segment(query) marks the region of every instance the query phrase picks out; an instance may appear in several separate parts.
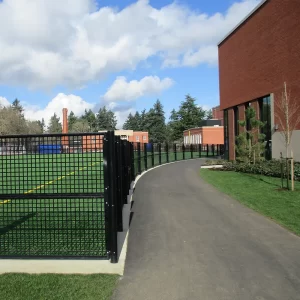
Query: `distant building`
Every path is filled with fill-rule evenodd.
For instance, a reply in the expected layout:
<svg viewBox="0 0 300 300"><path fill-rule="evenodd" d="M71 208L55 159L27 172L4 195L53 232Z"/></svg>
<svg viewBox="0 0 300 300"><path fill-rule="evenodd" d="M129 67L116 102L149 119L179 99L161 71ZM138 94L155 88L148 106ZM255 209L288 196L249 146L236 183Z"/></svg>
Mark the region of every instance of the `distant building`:
<svg viewBox="0 0 300 300"><path fill-rule="evenodd" d="M210 119L212 120L208 120L202 121L201 126L196 128L192 128L184 131L183 133L184 139L184 143L185 145L194 144L209 144L211 145L224 144L224 129L222 125L221 127L221 120L220 120Z"/></svg>
<svg viewBox="0 0 300 300"><path fill-rule="evenodd" d="M149 141L149 136L148 132L141 131L125 130L116 130L115 133L115 135L119 136L124 140L128 140L129 142L133 142L148 143Z"/></svg>
<svg viewBox="0 0 300 300"><path fill-rule="evenodd" d="M223 126L223 110L220 109L220 106L215 106L217 107L213 107L212 110L213 119L216 119L221 121L221 125Z"/></svg>

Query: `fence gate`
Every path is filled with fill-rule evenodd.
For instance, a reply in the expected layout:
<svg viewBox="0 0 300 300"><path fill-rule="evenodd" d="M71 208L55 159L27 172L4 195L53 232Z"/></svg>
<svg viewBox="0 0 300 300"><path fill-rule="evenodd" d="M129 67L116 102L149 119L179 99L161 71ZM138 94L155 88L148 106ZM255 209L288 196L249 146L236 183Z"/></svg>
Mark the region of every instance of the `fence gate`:
<svg viewBox="0 0 300 300"><path fill-rule="evenodd" d="M107 224L106 209L104 197L103 144L105 133L91 133L89 134L5 136L0 136L0 173L1 177L0 186L0 258L7 258L58 257L71 258L108 258L107 242L109 238L106 229Z"/></svg>

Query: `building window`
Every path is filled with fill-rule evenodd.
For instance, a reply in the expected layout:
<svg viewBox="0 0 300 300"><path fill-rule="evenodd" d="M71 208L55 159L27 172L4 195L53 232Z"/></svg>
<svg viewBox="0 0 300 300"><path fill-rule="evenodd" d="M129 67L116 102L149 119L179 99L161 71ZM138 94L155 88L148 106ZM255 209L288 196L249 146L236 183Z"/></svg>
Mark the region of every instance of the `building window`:
<svg viewBox="0 0 300 300"><path fill-rule="evenodd" d="M139 136L136 136L136 141L139 142L140 138L139 140Z"/></svg>
<svg viewBox="0 0 300 300"><path fill-rule="evenodd" d="M143 136L143 140L146 141L146 136Z"/></svg>
<svg viewBox="0 0 300 300"><path fill-rule="evenodd" d="M234 108L234 118L235 136L238 136L239 134L239 110L237 106L235 107Z"/></svg>
<svg viewBox="0 0 300 300"><path fill-rule="evenodd" d="M272 157L271 142L271 134L272 136L271 129L271 101L270 96L266 96L259 99L258 100L259 104L259 108L260 120L265 123L265 126L261 129L261 133L265 135L265 158L267 159L271 159Z"/></svg>
<svg viewBox="0 0 300 300"><path fill-rule="evenodd" d="M229 158L229 132L228 115L228 111L226 108L224 111L224 158L228 160Z"/></svg>

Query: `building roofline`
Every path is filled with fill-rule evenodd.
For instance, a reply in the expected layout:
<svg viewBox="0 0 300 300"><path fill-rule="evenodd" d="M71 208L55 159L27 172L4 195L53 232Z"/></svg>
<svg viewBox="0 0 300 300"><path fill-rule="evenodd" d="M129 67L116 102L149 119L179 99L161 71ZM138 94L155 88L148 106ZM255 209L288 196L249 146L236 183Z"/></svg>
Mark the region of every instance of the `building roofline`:
<svg viewBox="0 0 300 300"><path fill-rule="evenodd" d="M270 0L262 0L245 18L240 22L227 34L226 35L218 44L219 47L227 38L228 38L240 27L257 11L267 2Z"/></svg>

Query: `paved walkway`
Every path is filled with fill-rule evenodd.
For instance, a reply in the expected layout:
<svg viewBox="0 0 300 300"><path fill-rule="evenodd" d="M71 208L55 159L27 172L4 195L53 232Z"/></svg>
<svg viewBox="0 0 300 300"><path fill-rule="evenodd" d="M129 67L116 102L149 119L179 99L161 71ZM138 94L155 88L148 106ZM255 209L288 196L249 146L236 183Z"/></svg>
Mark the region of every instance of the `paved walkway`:
<svg viewBox="0 0 300 300"><path fill-rule="evenodd" d="M191 160L161 167L147 173L139 180L134 194L133 217L130 230L128 251L124 277L120 281L113 299L118 300L265 300L300 300L300 239L279 226L228 197L218 192L199 178L200 160Z"/></svg>

